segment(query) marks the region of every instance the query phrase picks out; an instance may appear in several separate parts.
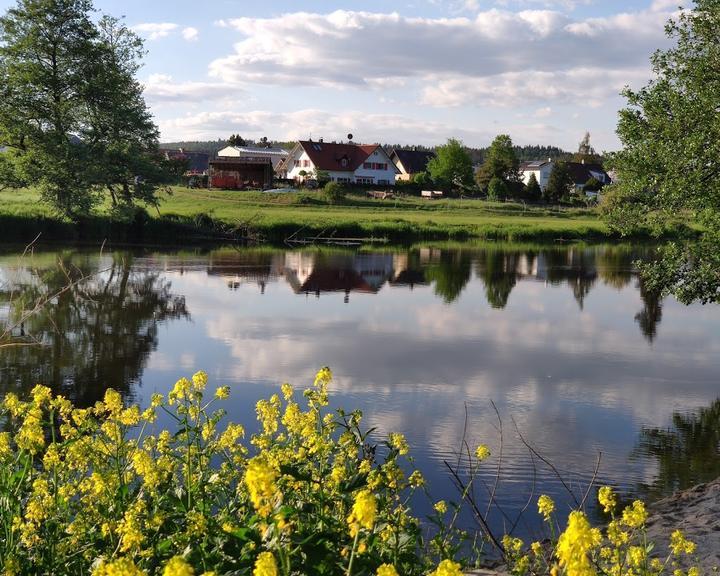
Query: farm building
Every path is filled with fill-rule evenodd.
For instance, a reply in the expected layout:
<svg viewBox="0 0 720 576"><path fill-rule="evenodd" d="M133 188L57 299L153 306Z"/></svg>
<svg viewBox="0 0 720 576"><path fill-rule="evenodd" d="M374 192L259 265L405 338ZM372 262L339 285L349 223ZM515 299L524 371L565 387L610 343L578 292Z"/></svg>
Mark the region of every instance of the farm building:
<svg viewBox="0 0 720 576"><path fill-rule="evenodd" d="M240 190L247 189L262 189L269 188L272 184L274 171L271 159L256 157L238 157L234 158L219 158L209 162L209 179L210 187L215 188Z"/></svg>

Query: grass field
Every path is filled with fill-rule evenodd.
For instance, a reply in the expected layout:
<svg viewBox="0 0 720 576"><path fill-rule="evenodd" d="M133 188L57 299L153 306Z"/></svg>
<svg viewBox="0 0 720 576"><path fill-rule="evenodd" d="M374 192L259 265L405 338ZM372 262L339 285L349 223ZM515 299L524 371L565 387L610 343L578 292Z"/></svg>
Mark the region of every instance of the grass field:
<svg viewBox="0 0 720 576"><path fill-rule="evenodd" d="M231 231L240 234L256 236L272 242L281 242L295 233L297 238L333 234L337 237L374 237L397 241L484 239L519 240L542 240L575 239L595 240L610 239L613 235L594 209L562 208L531 206L515 203L495 203L472 199L423 200L414 196L380 201L350 194L343 205L329 205L320 192L271 193L189 189L174 187L169 195L163 195L159 210L148 208L149 219L146 225L153 239L164 237L163 228L173 237L198 230ZM6 231L21 228L26 231L36 222L52 229L48 232L63 235L74 226L53 216L51 211L33 190L0 192L0 225L4 219ZM123 227L108 218L106 205L84 225L85 234L92 236L112 235ZM138 227L124 231L131 236Z"/></svg>

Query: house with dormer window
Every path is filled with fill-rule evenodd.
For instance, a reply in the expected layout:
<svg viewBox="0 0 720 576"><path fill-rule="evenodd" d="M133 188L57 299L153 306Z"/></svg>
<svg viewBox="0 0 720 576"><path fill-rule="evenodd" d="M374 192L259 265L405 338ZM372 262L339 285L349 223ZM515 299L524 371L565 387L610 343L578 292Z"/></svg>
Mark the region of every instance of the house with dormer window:
<svg viewBox="0 0 720 576"><path fill-rule="evenodd" d="M398 170L385 149L380 144L365 145L307 140L298 142L278 171L282 171L287 178L299 181L316 178L319 171L326 172L333 182L388 186L393 186Z"/></svg>

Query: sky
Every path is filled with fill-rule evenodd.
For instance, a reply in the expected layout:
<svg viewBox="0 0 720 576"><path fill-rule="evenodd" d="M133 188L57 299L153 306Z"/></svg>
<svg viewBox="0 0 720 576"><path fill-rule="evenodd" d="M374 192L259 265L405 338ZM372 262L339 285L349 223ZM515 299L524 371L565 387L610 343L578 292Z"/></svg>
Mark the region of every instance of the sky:
<svg viewBox="0 0 720 576"><path fill-rule="evenodd" d="M147 54L139 76L164 141L218 139L237 132L246 138L343 140L351 132L356 142L437 145L454 136L469 146L487 146L497 133L509 134L515 143L555 145L574 151L587 129L597 151L617 149L620 145L615 132L618 111L626 102L619 94L626 84L637 89L652 78L649 59L656 49L669 46L663 28L682 0L431 0L367 1L269 0L95 0L96 9L121 17L146 40ZM0 0L0 10L13 5L13 0Z"/></svg>

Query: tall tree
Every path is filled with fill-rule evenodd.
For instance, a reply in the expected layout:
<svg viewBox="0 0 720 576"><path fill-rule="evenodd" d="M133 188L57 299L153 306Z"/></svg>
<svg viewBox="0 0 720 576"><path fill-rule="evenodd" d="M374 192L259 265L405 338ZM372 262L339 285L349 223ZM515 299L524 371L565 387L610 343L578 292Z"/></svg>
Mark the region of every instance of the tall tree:
<svg viewBox="0 0 720 576"><path fill-rule="evenodd" d="M639 91L624 90L629 106L621 111L617 131L624 148L612 156L612 165L616 171L618 183L607 197L603 206L612 226L626 234L644 226L659 230L682 215L684 219L699 222L705 231L700 241L692 244L675 243L661 250L658 261L642 268L649 289L663 293L672 293L682 301L720 301L720 178L720 89L720 11L717 0L696 0L694 10L682 12L678 20L669 22L665 32L676 41L674 48L656 52L651 61L656 78Z"/></svg>
<svg viewBox="0 0 720 576"><path fill-rule="evenodd" d="M602 158L596 151L590 142L590 132L586 131L584 136L578 146L578 150L576 154L574 154L572 159L574 162L578 162L602 164Z"/></svg>
<svg viewBox="0 0 720 576"><path fill-rule="evenodd" d="M141 39L118 19L105 15L98 23L98 41L93 47L92 69L93 81L87 85L86 102L88 117L87 127L82 131L82 138L89 148L93 166L92 183L109 191L113 206L131 205L137 200L153 205L157 203L157 185L164 179L166 167L158 153L158 130L147 107L142 94L143 88L135 78L144 51Z"/></svg>
<svg viewBox="0 0 720 576"><path fill-rule="evenodd" d="M237 146L239 147L246 146L246 141L238 134L233 134L227 141L228 145L233 146Z"/></svg>
<svg viewBox="0 0 720 576"><path fill-rule="evenodd" d="M526 186L525 192L525 196L527 200L534 201L539 201L542 197L542 191L540 186L534 173L531 173Z"/></svg>
<svg viewBox="0 0 720 576"><path fill-rule="evenodd" d="M88 57L98 33L89 17L92 6L90 0L20 0L0 20L0 144L12 149L18 170L28 180L38 185L43 197L63 213L75 214L87 211L93 202L85 167L88 151L77 136L85 126L84 95L88 80Z"/></svg>
<svg viewBox="0 0 720 576"><path fill-rule="evenodd" d="M473 187L473 173L472 162L470 157L462 143L458 140L454 139L448 139L447 144L437 148L435 157L430 160L427 165L427 170L433 180L440 185L457 190L467 189Z"/></svg>
<svg viewBox="0 0 720 576"><path fill-rule="evenodd" d="M509 135L500 134L494 139L486 155L485 160L477 176L477 182L482 190L486 190L490 182L493 178L497 178L505 182L519 182L519 161L515 152L512 141Z"/></svg>
<svg viewBox="0 0 720 576"><path fill-rule="evenodd" d="M548 179L548 182L543 193L543 197L547 203L558 203L568 199L572 191L573 186L573 182L567 167L567 163L560 161L555 163Z"/></svg>
<svg viewBox="0 0 720 576"><path fill-rule="evenodd" d="M74 217L86 215L108 190L114 202L129 205L136 201L155 202L155 182L163 179L163 166L157 153L158 133L142 97L142 88L135 79L142 48L141 40L115 18L103 17L96 24L91 17L93 6L91 0L20 0L0 20L0 144L10 147L16 172L27 182L39 186L43 197L61 213Z"/></svg>

